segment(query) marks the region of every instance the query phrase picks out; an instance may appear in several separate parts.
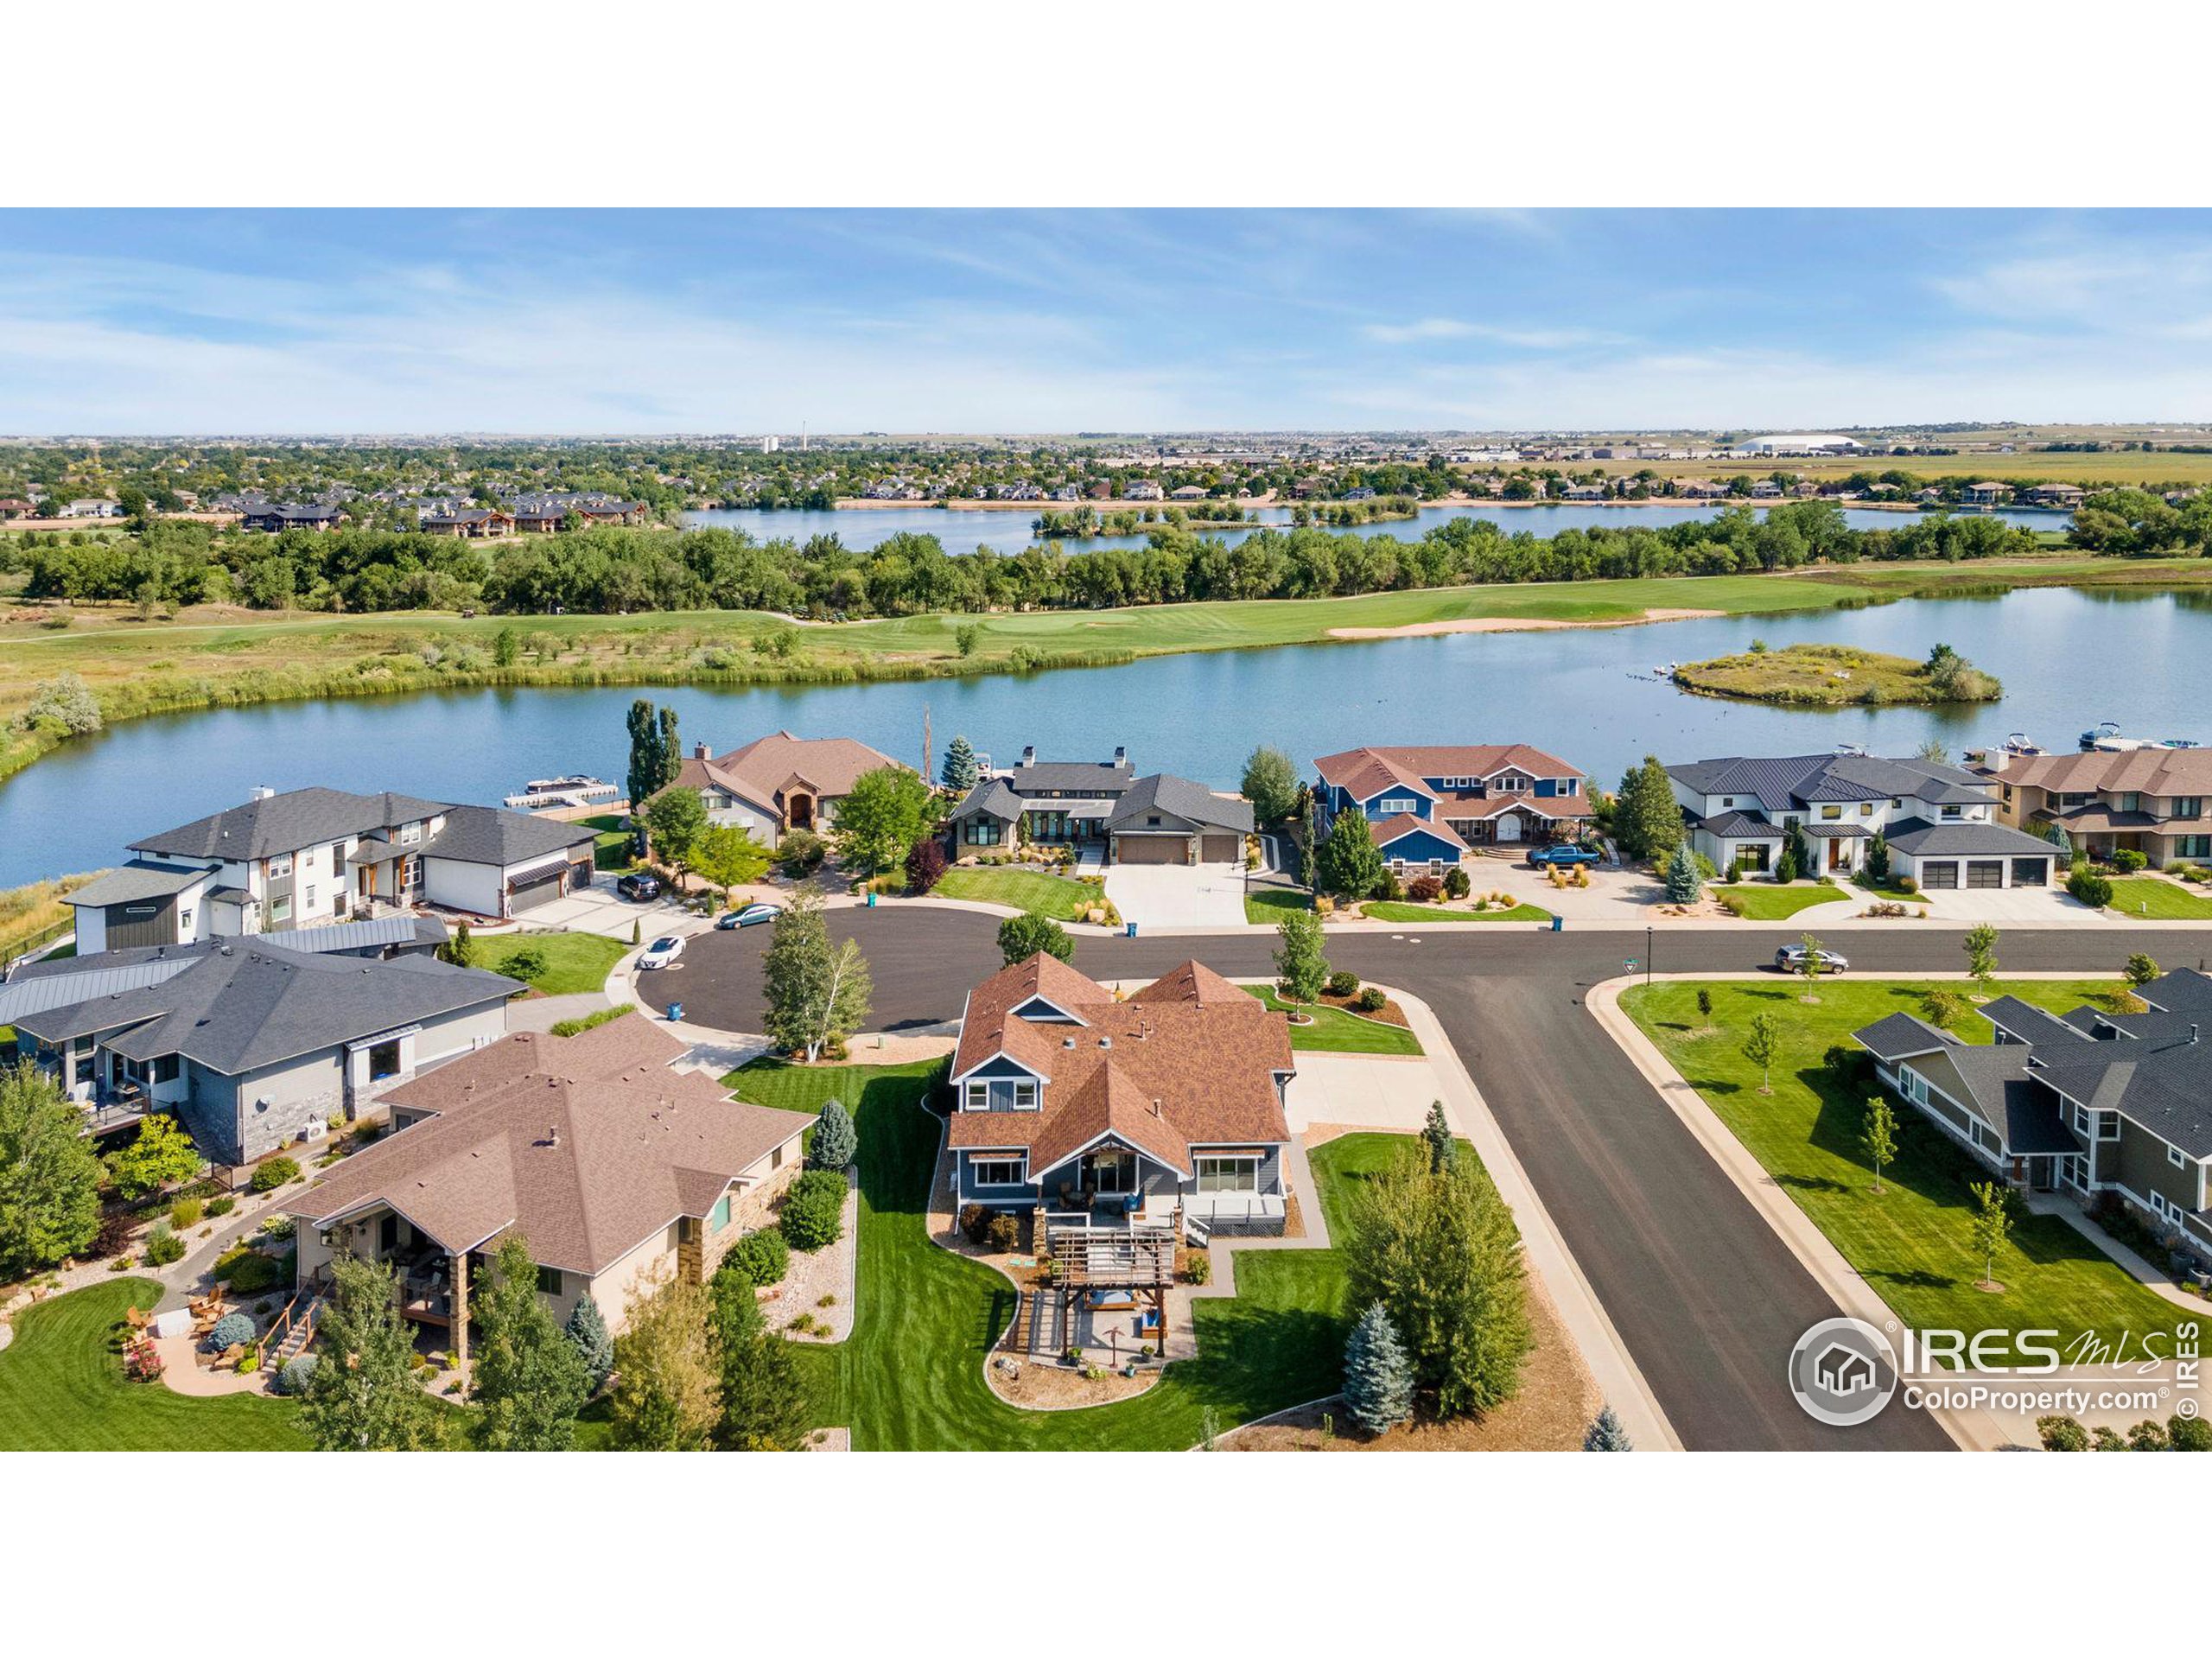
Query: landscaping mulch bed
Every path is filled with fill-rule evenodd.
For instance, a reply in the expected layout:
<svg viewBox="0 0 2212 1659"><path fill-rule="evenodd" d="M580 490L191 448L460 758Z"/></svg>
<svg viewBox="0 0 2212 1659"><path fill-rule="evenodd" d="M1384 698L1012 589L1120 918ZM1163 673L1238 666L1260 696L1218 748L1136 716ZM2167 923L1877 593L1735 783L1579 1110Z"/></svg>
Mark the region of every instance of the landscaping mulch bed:
<svg viewBox="0 0 2212 1659"><path fill-rule="evenodd" d="M785 1332L802 1315L810 1317L813 1327L804 1332L789 1332L795 1339L810 1343L842 1341L850 1335L855 1313L857 1255L858 1187L849 1173L849 1189L842 1215L842 1230L837 1242L813 1253L792 1251L788 1274L779 1284L760 1292L761 1312L770 1329ZM818 1306L823 1296L835 1298L828 1307Z"/></svg>
<svg viewBox="0 0 2212 1659"><path fill-rule="evenodd" d="M1009 1404L1041 1410L1078 1408L1116 1402L1134 1397L1152 1389L1164 1371L1157 1365L1141 1369L1135 1377L1125 1377L1117 1370L1109 1370L1096 1378L1085 1377L1081 1371L1049 1363L1041 1363L1007 1356L995 1357L985 1372L992 1391Z"/></svg>
<svg viewBox="0 0 2212 1659"><path fill-rule="evenodd" d="M1409 1029L1410 1022L1404 1012L1395 1001L1387 1001L1381 1010L1370 1012L1354 1007L1357 993L1346 996L1338 996L1325 992L1319 1000L1321 1003L1356 1017Z"/></svg>
<svg viewBox="0 0 2212 1659"><path fill-rule="evenodd" d="M1535 1344L1523 1370L1519 1394L1484 1418L1443 1423L1417 1422L1371 1440L1350 1426L1338 1400L1304 1408L1219 1437L1218 1449L1235 1451L1382 1451L1386 1452L1579 1451L1589 1424L1605 1402L1542 1286L1532 1277L1529 1286L1529 1307ZM1333 1411L1338 1430L1333 1436L1323 1433L1321 1418Z"/></svg>

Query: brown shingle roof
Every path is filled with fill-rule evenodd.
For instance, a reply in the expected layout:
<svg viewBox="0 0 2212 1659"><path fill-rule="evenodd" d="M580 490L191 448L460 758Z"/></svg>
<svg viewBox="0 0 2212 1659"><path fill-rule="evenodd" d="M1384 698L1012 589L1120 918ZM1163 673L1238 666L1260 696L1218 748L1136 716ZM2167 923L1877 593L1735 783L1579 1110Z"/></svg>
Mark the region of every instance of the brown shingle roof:
<svg viewBox="0 0 2212 1659"><path fill-rule="evenodd" d="M1320 758L1316 764L1321 779L1363 799L1381 788L1395 784L1434 794L1422 781L1426 777L1491 776L1510 766L1536 777L1580 776L1579 768L1524 743L1467 746L1363 747Z"/></svg>
<svg viewBox="0 0 2212 1659"><path fill-rule="evenodd" d="M779 730L715 758L711 766L738 783L756 798L773 798L788 783L802 779L823 797L836 798L849 793L855 781L865 772L901 764L865 744L846 738L805 740Z"/></svg>
<svg viewBox="0 0 2212 1659"><path fill-rule="evenodd" d="M391 1104L437 1113L353 1156L284 1206L288 1212L318 1223L376 1202L391 1205L450 1252L474 1249L510 1229L524 1234L538 1264L596 1275L680 1216L704 1217L728 1186L808 1127L808 1117L734 1101L706 1075L666 1069L683 1046L634 1014L571 1039L518 1033L389 1092Z"/></svg>
<svg viewBox="0 0 2212 1659"><path fill-rule="evenodd" d="M1042 953L995 974L970 993L953 1065L955 1077L1001 1055L1044 1077L1038 1112L953 1113L948 1138L954 1147L1027 1147L1033 1175L1109 1132L1166 1164L1190 1173L1192 1147L1239 1142L1278 1143L1289 1139L1275 1075L1294 1071L1287 1020L1201 963L1189 961L1122 1001L1073 969ZM1039 995L1084 1023L1078 1025L1022 1019L1013 1011Z"/></svg>
<svg viewBox="0 0 2212 1659"><path fill-rule="evenodd" d="M2037 756L2009 762L2003 770L1985 772L2001 781L2068 792L2100 790L2164 796L2212 794L2212 748L2176 750L2155 749Z"/></svg>

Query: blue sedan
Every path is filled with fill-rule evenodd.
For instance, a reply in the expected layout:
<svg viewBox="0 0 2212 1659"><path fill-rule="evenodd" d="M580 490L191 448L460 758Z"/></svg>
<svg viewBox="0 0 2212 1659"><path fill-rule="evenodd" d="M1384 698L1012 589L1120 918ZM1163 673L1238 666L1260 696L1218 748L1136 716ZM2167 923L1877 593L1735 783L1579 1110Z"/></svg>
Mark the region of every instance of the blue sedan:
<svg viewBox="0 0 2212 1659"><path fill-rule="evenodd" d="M757 902L741 908L727 912L718 918L715 925L717 930L733 930L772 921L782 913L782 906L772 903Z"/></svg>

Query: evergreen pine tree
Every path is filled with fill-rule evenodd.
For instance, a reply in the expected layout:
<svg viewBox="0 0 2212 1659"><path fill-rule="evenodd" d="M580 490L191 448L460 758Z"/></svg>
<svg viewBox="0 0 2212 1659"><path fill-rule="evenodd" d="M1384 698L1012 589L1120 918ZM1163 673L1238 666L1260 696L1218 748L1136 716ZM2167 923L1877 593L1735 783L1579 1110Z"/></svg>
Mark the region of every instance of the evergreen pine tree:
<svg viewBox="0 0 2212 1659"><path fill-rule="evenodd" d="M1344 1395L1349 1416L1368 1433L1379 1435L1411 1418L1414 1382L1413 1365L1383 1305L1378 1301L1370 1305L1356 1325L1347 1343L1344 1364Z"/></svg>
<svg viewBox="0 0 2212 1659"><path fill-rule="evenodd" d="M1586 1432L1583 1449L1586 1452L1628 1452L1633 1450L1633 1443L1608 1403L1601 1410Z"/></svg>
<svg viewBox="0 0 2212 1659"><path fill-rule="evenodd" d="M853 1118L841 1101L832 1098L825 1106L817 1121L807 1154L808 1167L842 1172L851 1165L858 1152L857 1131Z"/></svg>
<svg viewBox="0 0 2212 1659"><path fill-rule="evenodd" d="M941 780L947 788L965 793L972 789L980 779L980 766L971 745L964 735L957 734L947 747L941 771Z"/></svg>
<svg viewBox="0 0 2212 1659"><path fill-rule="evenodd" d="M588 1295L579 1299L566 1325L566 1335L582 1359L589 1393L595 1394L603 1387L613 1367L613 1342L596 1302Z"/></svg>
<svg viewBox="0 0 2212 1659"><path fill-rule="evenodd" d="M1433 1102L1422 1129L1422 1137L1426 1144L1432 1173L1447 1173L1457 1166L1458 1145L1448 1123L1441 1099Z"/></svg>
<svg viewBox="0 0 2212 1659"><path fill-rule="evenodd" d="M1676 848L1667 866L1664 885L1665 897L1671 905L1686 906L1695 904L1701 894L1702 877L1694 853L1686 844Z"/></svg>

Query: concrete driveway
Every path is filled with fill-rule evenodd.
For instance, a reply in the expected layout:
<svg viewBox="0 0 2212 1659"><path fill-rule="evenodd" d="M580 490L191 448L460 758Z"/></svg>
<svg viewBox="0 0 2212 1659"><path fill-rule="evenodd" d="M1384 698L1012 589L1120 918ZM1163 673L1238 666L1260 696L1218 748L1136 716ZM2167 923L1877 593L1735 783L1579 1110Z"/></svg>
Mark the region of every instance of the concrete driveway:
<svg viewBox="0 0 2212 1659"><path fill-rule="evenodd" d="M1212 864L1194 866L1113 866L1107 870L1104 890L1125 921L1160 928L1242 926L1245 919L1243 908L1244 872L1239 864Z"/></svg>
<svg viewBox="0 0 2212 1659"><path fill-rule="evenodd" d="M1410 1133L1421 1129L1432 1103L1444 1093L1431 1061L1426 1057L1379 1056L1302 1052L1296 1055L1297 1073L1287 1089L1285 1114L1293 1134L1300 1134L1317 1122Z"/></svg>
<svg viewBox="0 0 2212 1659"><path fill-rule="evenodd" d="M1465 866L1473 891L1481 894L1502 890L1518 900L1573 919L1623 921L1642 925L1652 920L1651 909L1664 897L1661 883L1648 872L1599 866L1591 868L1588 887L1553 888L1547 871L1529 869L1522 858L1510 860L1485 856L1471 860Z"/></svg>
<svg viewBox="0 0 2212 1659"><path fill-rule="evenodd" d="M2089 908L2071 897L2061 885L2044 887L1936 889L1924 900L1932 916L1947 920L1970 923L1986 921L2029 925L2094 925L2123 919Z"/></svg>
<svg viewBox="0 0 2212 1659"><path fill-rule="evenodd" d="M646 938L658 927L681 914L680 908L665 897L645 905L623 899L617 894L612 876L600 876L589 889L574 892L524 912L518 919L526 927L592 932L627 941L635 925Z"/></svg>

